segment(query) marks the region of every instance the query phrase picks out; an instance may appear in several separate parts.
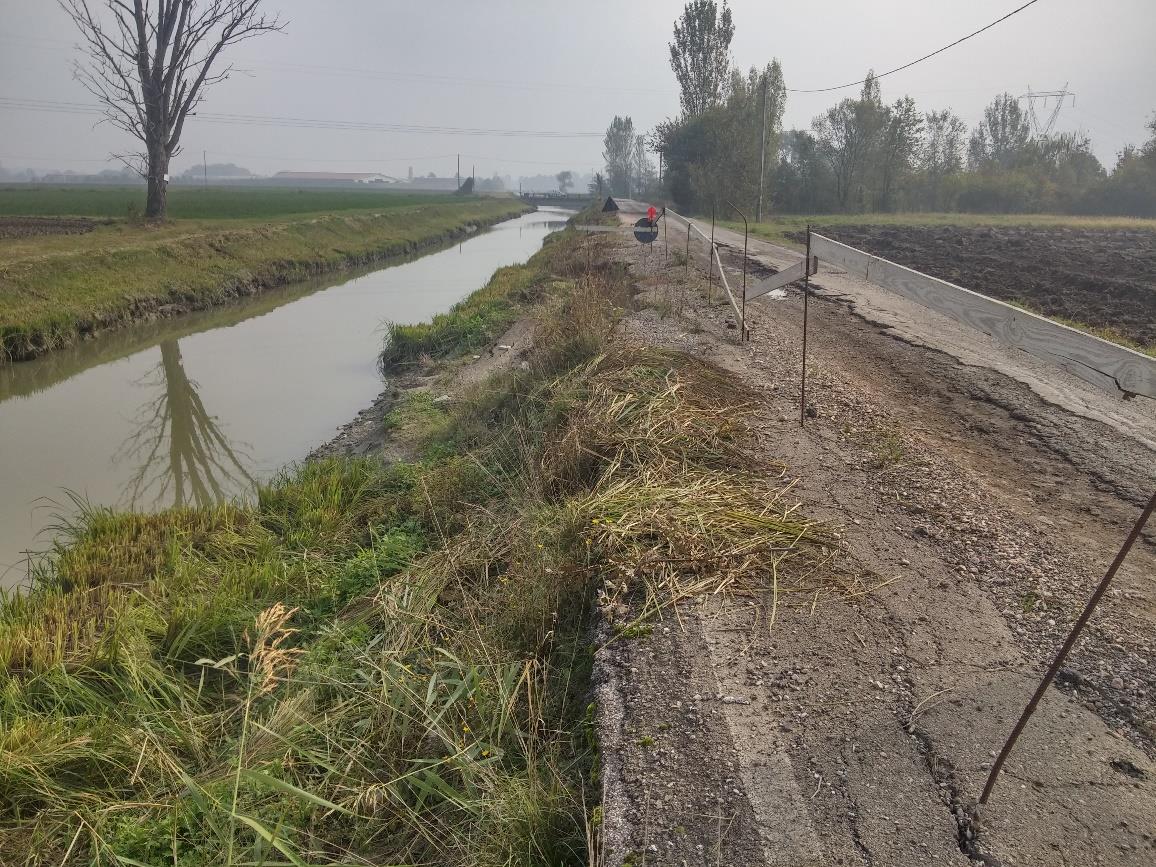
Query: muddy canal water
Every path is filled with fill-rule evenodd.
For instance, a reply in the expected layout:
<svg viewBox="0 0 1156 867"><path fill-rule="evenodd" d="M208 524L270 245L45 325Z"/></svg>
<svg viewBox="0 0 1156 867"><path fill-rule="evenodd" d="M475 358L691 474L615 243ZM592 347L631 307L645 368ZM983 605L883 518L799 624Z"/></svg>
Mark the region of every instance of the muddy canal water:
<svg viewBox="0 0 1156 867"><path fill-rule="evenodd" d="M27 579L28 552L50 548L54 526L76 514L78 501L145 511L250 496L255 486L305 456L375 398L383 386L375 365L387 321L410 323L430 319L483 285L497 268L524 261L539 249L546 235L562 226L570 212L542 210L498 225L449 248L367 273L331 275L323 281L283 288L229 307L119 331L36 361L0 367L0 586L13 587Z"/></svg>

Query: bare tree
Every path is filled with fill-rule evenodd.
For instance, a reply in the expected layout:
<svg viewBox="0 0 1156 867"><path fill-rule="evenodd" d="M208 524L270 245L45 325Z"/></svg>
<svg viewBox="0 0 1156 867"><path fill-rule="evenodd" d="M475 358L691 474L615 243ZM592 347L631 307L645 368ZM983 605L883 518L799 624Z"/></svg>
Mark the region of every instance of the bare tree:
<svg viewBox="0 0 1156 867"><path fill-rule="evenodd" d="M143 406L135 422L137 429L121 446L114 458L116 463L126 460L138 464L125 490L125 502L130 508L149 506L167 506L170 495L176 508L192 505L203 507L255 489L257 482L245 466L251 462L248 454L230 441L220 427L219 420L207 412L195 383L186 375L178 340L165 340L160 343L160 364L137 384L158 390L156 396Z"/></svg>
<svg viewBox="0 0 1156 867"><path fill-rule="evenodd" d="M163 220L166 212L167 177L170 159L179 152L180 137L187 117L203 98L207 89L229 77L232 65L213 71L225 48L264 33L282 30L284 25L276 16L270 17L260 11L262 0L102 0L57 0L79 29L88 61L76 63L76 76L103 106L108 121L138 139L143 148L139 153L118 156L148 180L146 217ZM92 11L102 5L104 13Z"/></svg>

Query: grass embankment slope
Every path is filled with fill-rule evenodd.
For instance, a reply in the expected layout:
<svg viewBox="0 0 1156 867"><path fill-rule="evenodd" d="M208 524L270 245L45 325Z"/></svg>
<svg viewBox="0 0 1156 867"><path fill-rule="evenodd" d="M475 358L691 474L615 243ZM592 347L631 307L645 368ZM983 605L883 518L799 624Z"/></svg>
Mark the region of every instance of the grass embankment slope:
<svg viewBox="0 0 1156 867"><path fill-rule="evenodd" d="M527 369L504 371L448 405L411 397L390 418L414 451L410 463L336 459L304 467L262 491L255 506L170 511L153 517L92 510L38 575L37 589L0 605L0 863L35 865L423 864L546 865L585 863L598 830L596 738L589 724L590 616L594 608L651 612L705 586L786 586L794 563L813 570L820 533L780 503L779 478L747 451L744 408L751 398L723 372L683 353L618 348L609 343L618 312L633 296L625 274L595 255L605 241L570 231L554 237L527 265L500 270L487 288L436 324L405 330L407 351L454 357L463 349L446 341L451 319L492 315L488 325L462 332L493 336L510 307L534 308L538 340ZM632 616L615 624L622 640L644 640Z"/></svg>
<svg viewBox="0 0 1156 867"><path fill-rule="evenodd" d="M525 212L526 207L510 199L431 197L415 202L417 197L305 191L294 194L254 190L249 202L244 191L229 191L229 196L183 210L204 216L174 219L159 227L126 220L102 222L85 234L24 236L0 239L0 361L26 359L69 344L91 332L162 313L177 313L223 303L234 297L307 277L316 273L397 256L464 235L471 226L487 225ZM174 212L182 214L181 196L174 196ZM57 205L85 209L71 199ZM41 191L51 200L53 191Z"/></svg>

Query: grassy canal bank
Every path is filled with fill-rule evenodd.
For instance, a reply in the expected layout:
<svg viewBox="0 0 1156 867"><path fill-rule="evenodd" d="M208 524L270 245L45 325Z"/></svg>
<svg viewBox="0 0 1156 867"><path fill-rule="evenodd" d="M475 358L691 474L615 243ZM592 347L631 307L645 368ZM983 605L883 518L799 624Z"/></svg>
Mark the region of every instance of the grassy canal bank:
<svg viewBox="0 0 1156 867"><path fill-rule="evenodd" d="M607 239L568 231L553 236L526 265L501 269L486 288L432 324L397 330L382 359L388 369L425 354L447 365L516 314L533 316L536 338L528 365L500 372L444 403L415 391L392 411L389 426L404 431L410 458L400 463L338 458L308 465L262 490L255 505L176 510L150 516L91 509L39 569L36 589L0 604L0 863L30 865L414 864L543 865L586 863L598 836L597 744L588 692L594 611L654 611L717 581L740 587L814 547L809 523L775 504L779 475L751 461L744 418L752 397L720 370L684 353L620 346L611 338L620 315L635 299L630 277L606 256ZM646 631L632 614L611 624L620 640L643 640Z"/></svg>
<svg viewBox="0 0 1156 867"><path fill-rule="evenodd" d="M87 198L81 190L58 202L53 191L41 191L42 200L25 191L15 196L7 189L0 198L0 362L27 359L72 343L90 333L138 320L209 307L326 271L401 256L463 236L473 230L523 213L527 208L511 199L396 196L318 191L229 191L211 194L203 201L174 196L174 212L194 214L156 227L133 221L88 218L110 208L109 192ZM26 215L38 208L81 217Z"/></svg>

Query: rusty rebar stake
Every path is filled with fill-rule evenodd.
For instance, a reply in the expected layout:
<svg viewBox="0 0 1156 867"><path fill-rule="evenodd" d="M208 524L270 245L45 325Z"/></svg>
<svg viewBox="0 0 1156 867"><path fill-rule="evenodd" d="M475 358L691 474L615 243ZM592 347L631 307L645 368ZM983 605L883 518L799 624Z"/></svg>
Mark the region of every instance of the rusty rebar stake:
<svg viewBox="0 0 1156 867"><path fill-rule="evenodd" d="M688 220L686 222L686 254L684 263L685 267L685 278L688 283L689 281L690 251L691 229L692 223Z"/></svg>
<svg viewBox="0 0 1156 867"><path fill-rule="evenodd" d="M665 250L665 266L669 267L669 243L667 229L666 208L664 204L662 213L663 225L663 234Z"/></svg>
<svg viewBox="0 0 1156 867"><path fill-rule="evenodd" d="M707 307L711 305L713 290L713 271L715 246L715 232L716 212L717 208L716 204L712 203L712 220L710 244L708 250L708 286Z"/></svg>
<svg viewBox="0 0 1156 867"><path fill-rule="evenodd" d="M743 275L742 286L741 322L740 343L749 341L749 330L746 325L747 262L749 243L749 221L743 212L731 201L727 199L727 204L741 217L744 223Z"/></svg>
<svg viewBox="0 0 1156 867"><path fill-rule="evenodd" d="M1003 766L1028 721L1068 655L1097 605L1107 590L1113 578L1156 508L1156 493L1154 493L1092 596L1074 625L1067 638L1026 707L1003 747L992 767L979 800L979 805L986 804Z"/></svg>
<svg viewBox="0 0 1156 867"><path fill-rule="evenodd" d="M807 354L809 283L811 256L811 227L808 223L806 238L806 249L804 285L803 287L804 295L803 326L802 341L802 359L800 405L800 426L805 428L806 406L806 376Z"/></svg>

